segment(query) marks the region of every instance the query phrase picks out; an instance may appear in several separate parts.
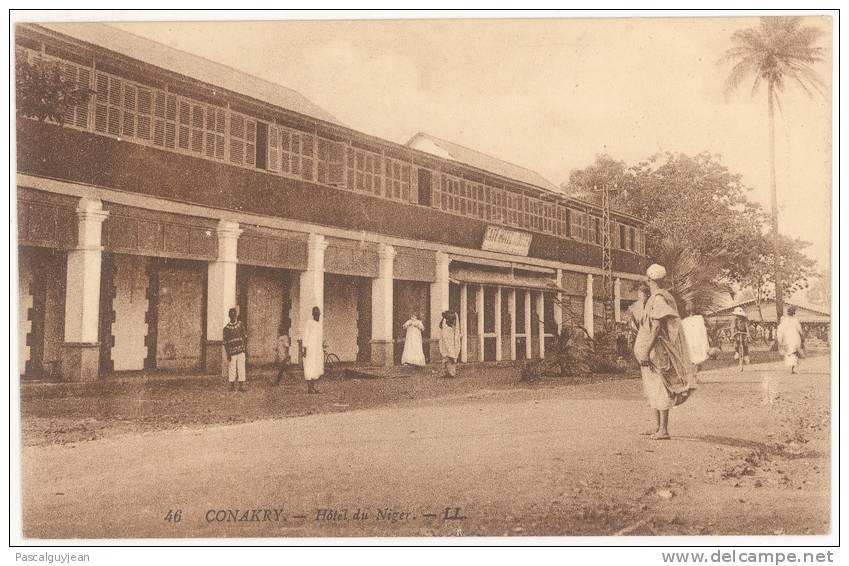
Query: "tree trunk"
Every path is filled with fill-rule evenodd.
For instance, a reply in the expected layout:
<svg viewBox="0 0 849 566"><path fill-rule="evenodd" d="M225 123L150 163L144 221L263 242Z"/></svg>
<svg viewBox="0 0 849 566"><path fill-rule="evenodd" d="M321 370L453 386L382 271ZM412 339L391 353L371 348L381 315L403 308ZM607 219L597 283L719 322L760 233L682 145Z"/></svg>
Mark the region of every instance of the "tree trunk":
<svg viewBox="0 0 849 566"><path fill-rule="evenodd" d="M783 285L782 268L779 254L780 246L778 224L778 205L776 181L775 135L774 100L774 85L770 83L768 89L769 149L771 201L771 213L773 237L775 269L774 278L775 286L776 318L779 322L784 311L783 296Z"/></svg>

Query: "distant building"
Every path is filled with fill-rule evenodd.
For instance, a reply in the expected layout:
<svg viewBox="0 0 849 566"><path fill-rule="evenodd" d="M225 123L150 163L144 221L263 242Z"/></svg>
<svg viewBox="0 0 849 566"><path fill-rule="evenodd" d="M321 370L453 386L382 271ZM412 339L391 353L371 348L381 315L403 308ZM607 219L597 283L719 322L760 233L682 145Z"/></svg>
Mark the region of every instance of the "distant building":
<svg viewBox="0 0 849 566"><path fill-rule="evenodd" d="M302 322L314 306L322 307L325 344L344 361L386 365L397 362L403 322L413 311L425 321L431 361L439 357L434 339L442 310L460 312L465 361L542 357L560 321L598 326L601 312L601 209L563 194L556 186L532 171L420 132L404 146L353 130L294 91L103 24L19 24L15 31L15 57L60 66L66 79L95 92L88 104L73 108L64 126L20 118L16 124L20 370L30 376L57 369L68 380L94 379L109 372L135 370L222 371L222 330L230 307L237 306L247 327L250 365L271 363L279 327L292 334L294 358ZM629 300L645 266L643 221L630 215L613 213L613 258L617 300Z"/></svg>
<svg viewBox="0 0 849 566"><path fill-rule="evenodd" d="M777 325L776 312L776 304L774 299L762 300L759 304L753 297L732 304L718 311L710 316L710 320L721 323L731 322L734 318L733 310L738 307L742 307L750 321L764 327L769 330L770 336ZM830 329L830 313L826 308L813 305L794 300L784 300L785 309L790 306L796 306L796 316L800 321L804 330L813 336L820 338L824 341L828 341Z"/></svg>

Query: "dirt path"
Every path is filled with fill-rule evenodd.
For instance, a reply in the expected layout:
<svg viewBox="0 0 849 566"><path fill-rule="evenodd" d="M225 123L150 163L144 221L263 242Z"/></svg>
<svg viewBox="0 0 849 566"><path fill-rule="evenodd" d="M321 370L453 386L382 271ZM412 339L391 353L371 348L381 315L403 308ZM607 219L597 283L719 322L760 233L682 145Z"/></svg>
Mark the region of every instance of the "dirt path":
<svg viewBox="0 0 849 566"><path fill-rule="evenodd" d="M612 381L572 387L500 388L463 391L386 407L237 424L105 436L97 440L59 445L26 446L23 450L23 497L25 536L39 538L396 535L763 534L823 534L829 531L829 379L827 358L806 359L802 374L792 377L776 364L753 366L743 373L721 369L704 373L701 391L671 416L672 442L650 441L636 434L650 424L651 417L636 380ZM761 380L774 375L780 396L771 404L762 404ZM166 520L168 511L180 509L180 522ZM354 519L356 509L368 511L368 519ZM228 522L227 518L260 519Z"/></svg>

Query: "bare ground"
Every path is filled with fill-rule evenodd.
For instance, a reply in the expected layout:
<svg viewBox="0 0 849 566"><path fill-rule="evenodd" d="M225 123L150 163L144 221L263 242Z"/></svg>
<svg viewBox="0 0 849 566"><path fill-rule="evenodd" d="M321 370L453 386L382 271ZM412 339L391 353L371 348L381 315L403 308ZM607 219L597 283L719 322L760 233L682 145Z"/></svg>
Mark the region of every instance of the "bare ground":
<svg viewBox="0 0 849 566"><path fill-rule="evenodd" d="M97 388L25 387L22 394L24 535L33 538L473 535L824 534L830 530L829 358L805 359L802 373L792 377L777 363L750 366L743 373L727 368L703 372L699 393L671 415L672 441L652 441L638 434L652 423L637 379L606 379L574 385L556 381L520 385L510 368L480 368L454 382L424 374L405 378L324 383L323 395L307 396L296 382L277 388L257 379L246 394L231 393L220 383L201 378L100 384ZM207 521L209 511L283 508L278 521ZM779 398L764 404L762 382L766 376L776 379ZM321 509L348 510L343 520L317 520ZM407 517L379 518L379 509L410 513ZM165 520L169 510L181 510L180 523ZM463 519L445 519L445 508L456 509ZM369 519L353 520L356 509L368 510Z"/></svg>

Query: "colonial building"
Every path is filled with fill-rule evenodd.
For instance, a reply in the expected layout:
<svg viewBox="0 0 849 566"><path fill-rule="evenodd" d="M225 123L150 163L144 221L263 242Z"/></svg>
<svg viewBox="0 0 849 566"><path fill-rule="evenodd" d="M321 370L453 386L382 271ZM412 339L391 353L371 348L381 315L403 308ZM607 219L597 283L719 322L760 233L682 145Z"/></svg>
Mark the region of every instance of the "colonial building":
<svg viewBox="0 0 849 566"><path fill-rule="evenodd" d="M431 361L439 357L435 339L442 310L460 312L464 360L508 360L543 356L559 323L565 320L591 329L600 323L602 210L566 196L553 184L532 171L419 132L405 146L355 131L292 90L102 24L23 24L16 27L16 56L39 65L58 65L65 78L94 92L88 103L75 107L62 124L17 118L17 212L19 293L19 366L22 374L60 373L65 380L85 380L124 370L221 371L222 333L228 309L237 305L248 332L250 366L273 361L275 337L281 328L290 333L295 357L302 322L314 306L322 307L324 343L343 360L388 366L400 357L401 324L413 312L425 321ZM613 212L613 255L617 308L645 268L643 226L639 219Z"/></svg>

